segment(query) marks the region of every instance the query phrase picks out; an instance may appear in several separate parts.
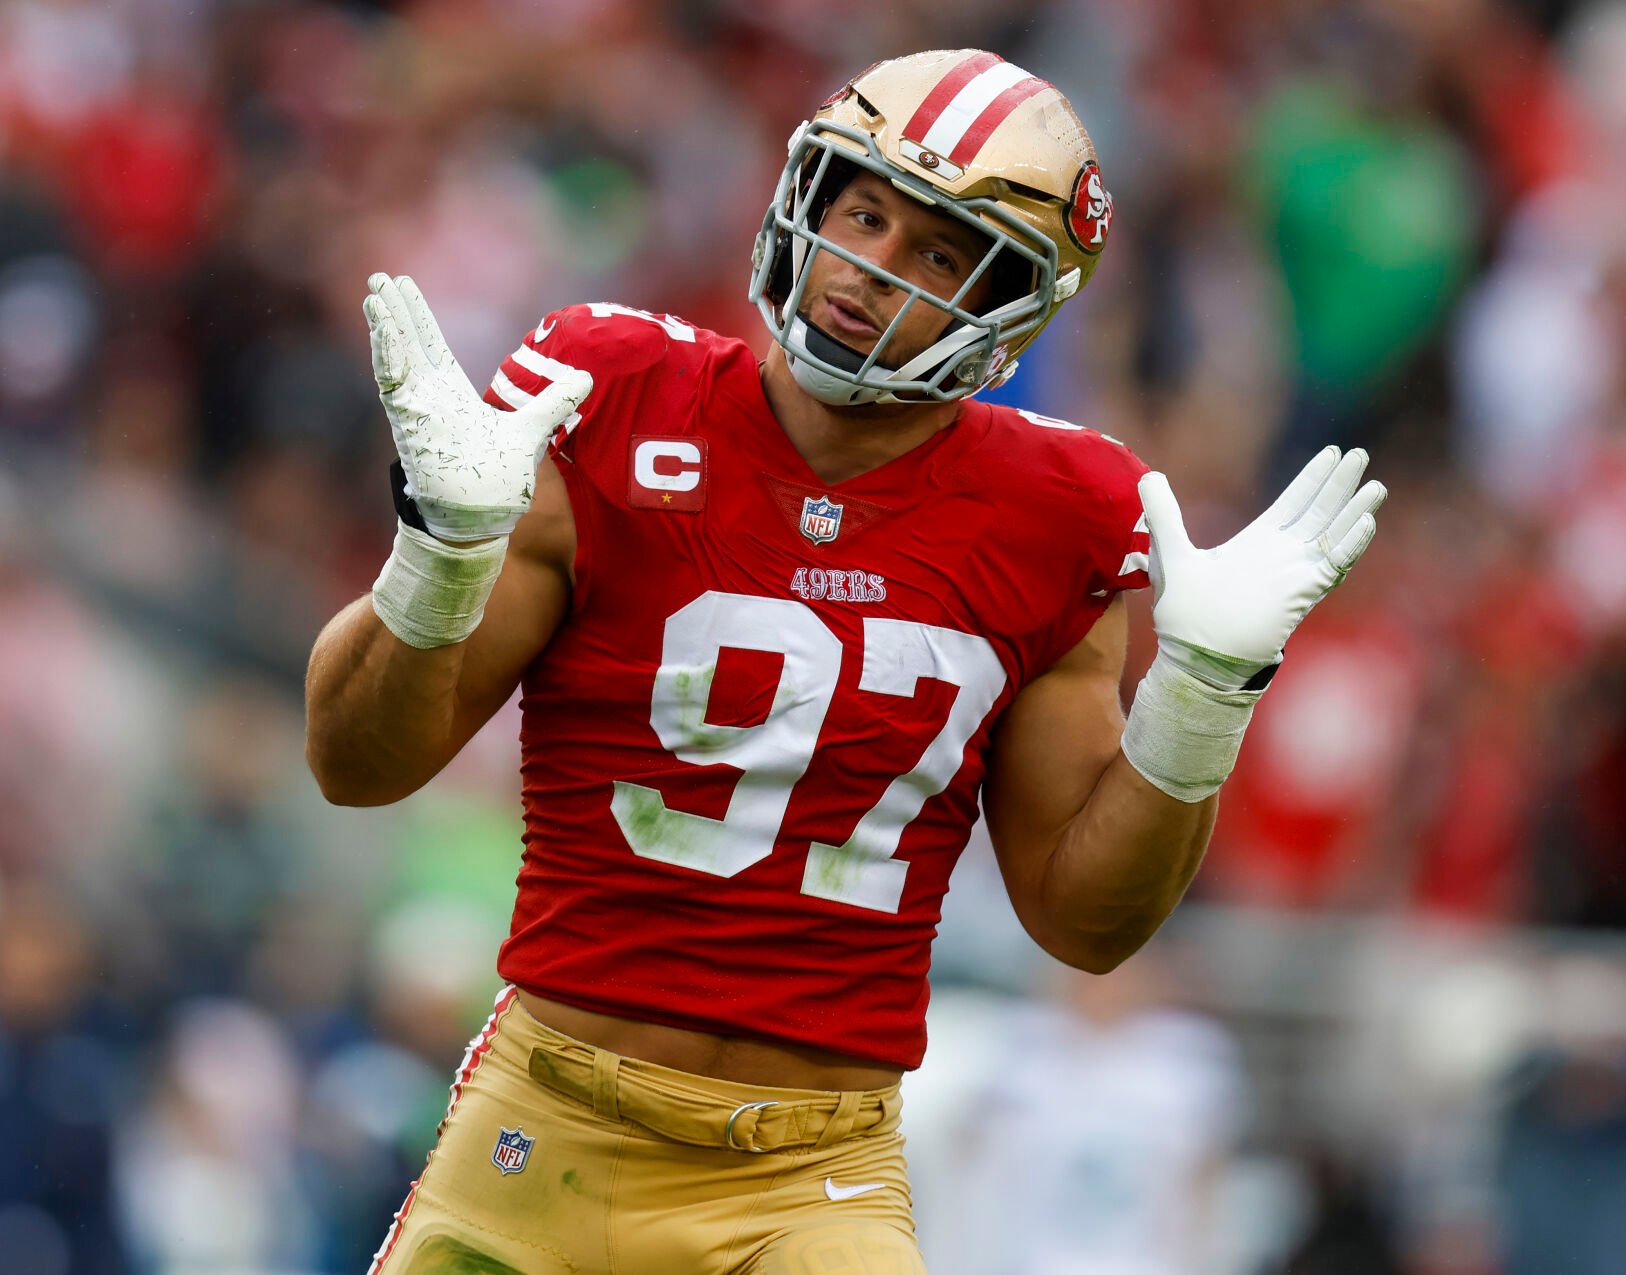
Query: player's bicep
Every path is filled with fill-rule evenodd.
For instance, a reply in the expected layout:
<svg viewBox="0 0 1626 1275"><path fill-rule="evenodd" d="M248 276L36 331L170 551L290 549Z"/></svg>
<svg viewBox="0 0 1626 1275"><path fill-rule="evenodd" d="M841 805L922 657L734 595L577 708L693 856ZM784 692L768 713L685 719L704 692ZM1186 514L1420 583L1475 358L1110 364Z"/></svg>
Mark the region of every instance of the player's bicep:
<svg viewBox="0 0 1626 1275"><path fill-rule="evenodd" d="M461 747L508 699L531 664L542 653L569 612L572 586L570 568L575 552L575 531L568 495L553 462L545 459L538 468L536 492L530 507L513 531L501 571L480 624L467 641L458 684L453 729L456 747Z"/></svg>
<svg viewBox="0 0 1626 1275"><path fill-rule="evenodd" d="M1067 824L1081 811L1118 750L1124 724L1119 688L1124 666L1128 629L1127 610L1120 594L1076 647L1023 690L1002 716L995 738L983 795L989 831L1006 884L1019 915L1037 901L1046 865Z"/></svg>

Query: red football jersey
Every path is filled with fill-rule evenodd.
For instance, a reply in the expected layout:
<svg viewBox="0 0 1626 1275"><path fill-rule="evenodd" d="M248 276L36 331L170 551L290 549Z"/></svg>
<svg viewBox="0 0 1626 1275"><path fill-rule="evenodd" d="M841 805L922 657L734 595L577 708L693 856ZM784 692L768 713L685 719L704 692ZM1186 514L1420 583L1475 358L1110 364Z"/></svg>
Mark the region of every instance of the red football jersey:
<svg viewBox="0 0 1626 1275"><path fill-rule="evenodd" d="M710 1032L794 1042L908 1068L922 1059L930 947L950 873L976 817L992 724L1015 693L1081 640L1118 590L1144 586L1147 543L1136 486L1145 466L1117 442L1068 423L966 400L954 425L888 464L832 487L810 471L771 413L750 347L664 316L598 303L551 314L500 369L486 399L511 408L540 390L563 363L591 371L596 387L552 449L572 503L579 544L571 614L523 681L522 767L526 844L516 909L498 969L511 982L586 1009Z"/></svg>

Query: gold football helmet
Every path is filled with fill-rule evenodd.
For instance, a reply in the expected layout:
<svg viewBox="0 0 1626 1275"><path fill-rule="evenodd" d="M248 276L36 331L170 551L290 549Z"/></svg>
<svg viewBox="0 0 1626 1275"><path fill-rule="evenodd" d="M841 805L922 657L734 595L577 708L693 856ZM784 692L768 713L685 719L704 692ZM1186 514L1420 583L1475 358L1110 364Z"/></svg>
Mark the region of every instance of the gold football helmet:
<svg viewBox="0 0 1626 1275"><path fill-rule="evenodd" d="M826 403L945 401L964 397L1012 376L1019 356L1056 312L1092 276L1114 213L1091 140L1070 103L1056 87L987 51L927 51L876 64L845 85L794 133L777 191L755 244L750 295L804 390ZM989 247L958 293L945 301L821 236L820 220L843 186L861 168L877 173L907 194L985 233ZM828 251L905 294L903 305L867 356L811 324L800 310L812 260ZM946 330L929 348L900 367L887 362L886 351L905 313L918 303L943 311ZM985 274L995 283L995 300L979 315L960 304Z"/></svg>

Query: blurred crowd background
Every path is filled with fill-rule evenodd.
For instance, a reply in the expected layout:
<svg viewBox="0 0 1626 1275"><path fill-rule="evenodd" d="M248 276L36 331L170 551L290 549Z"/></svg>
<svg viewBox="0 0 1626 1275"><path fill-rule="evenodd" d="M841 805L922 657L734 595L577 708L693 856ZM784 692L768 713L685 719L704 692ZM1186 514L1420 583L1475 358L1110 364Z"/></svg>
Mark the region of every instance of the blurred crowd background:
<svg viewBox="0 0 1626 1275"><path fill-rule="evenodd" d="M794 125L846 77L878 58L925 47L989 46L1070 93L1096 140L1118 210L1104 264L1002 396L1113 433L1171 475L1199 544L1229 535L1324 441L1366 445L1392 494L1373 550L1298 636L1254 723L1201 879L1163 938L1109 979L1067 976L1016 932L981 843L965 857L937 951L932 1051L906 1099L922 1239L936 1275L1617 1275L1626 1227L1626 4L1536 0L683 0L471 0L330 4L237 0L0 0L0 1269L11 1275L359 1273L430 1142L452 1069L490 1002L520 844L512 707L425 793L384 811L327 808L302 765L301 671L320 623L369 585L390 543L390 439L371 384L360 300L370 271L414 274L477 382L552 307L601 298L663 311L765 343L745 296L750 248ZM1143 599L1129 685L1153 653Z"/></svg>

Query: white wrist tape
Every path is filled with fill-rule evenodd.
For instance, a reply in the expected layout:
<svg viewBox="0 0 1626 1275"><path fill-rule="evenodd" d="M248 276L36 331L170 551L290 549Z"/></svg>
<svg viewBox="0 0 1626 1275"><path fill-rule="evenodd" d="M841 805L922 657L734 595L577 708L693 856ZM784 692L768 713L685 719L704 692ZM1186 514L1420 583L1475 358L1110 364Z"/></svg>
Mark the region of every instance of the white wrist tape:
<svg viewBox="0 0 1626 1275"><path fill-rule="evenodd" d="M476 545L453 545L400 523L391 553L373 587L372 602L375 613L402 642L422 650L461 642L479 626L487 602L502 567L508 541L506 536Z"/></svg>
<svg viewBox="0 0 1626 1275"><path fill-rule="evenodd" d="M1121 742L1122 751L1136 770L1158 789L1182 802L1195 803L1215 793L1232 771L1255 704L1263 692L1223 692L1189 674L1160 652L1138 687Z"/></svg>

